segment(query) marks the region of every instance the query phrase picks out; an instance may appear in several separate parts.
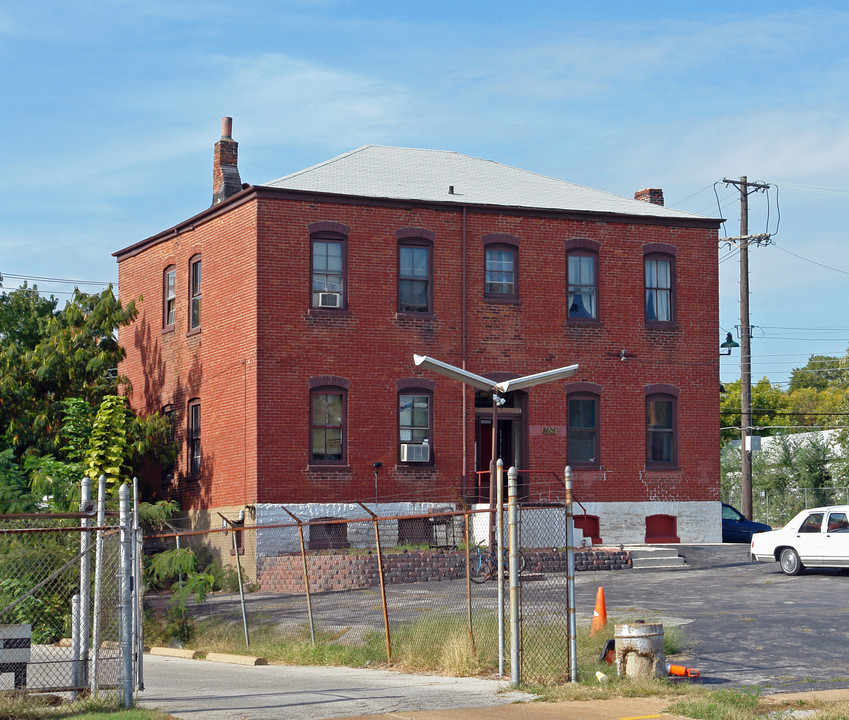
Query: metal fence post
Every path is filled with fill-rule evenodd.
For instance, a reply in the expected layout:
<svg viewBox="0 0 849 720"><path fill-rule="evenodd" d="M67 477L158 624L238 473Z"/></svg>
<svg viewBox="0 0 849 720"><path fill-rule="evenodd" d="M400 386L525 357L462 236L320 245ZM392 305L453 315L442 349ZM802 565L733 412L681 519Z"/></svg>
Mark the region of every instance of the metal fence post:
<svg viewBox="0 0 849 720"><path fill-rule="evenodd" d="M577 641L575 595L575 557L572 496L572 488L571 467L566 465L565 472L566 510L567 570L567 600L568 624L570 678L573 683L578 681L577 668Z"/></svg>
<svg viewBox="0 0 849 720"><path fill-rule="evenodd" d="M72 651L71 680L72 694L75 699L79 696L79 689L81 682L80 655L81 642L80 633L80 595L77 593L72 596L71 603L71 643Z"/></svg>
<svg viewBox="0 0 849 720"><path fill-rule="evenodd" d="M99 690L99 682L98 678L100 659L101 616L103 573L103 530L97 529L95 540L95 565L94 600L92 630L92 668L90 684L92 694L96 695ZM105 475L100 475L98 483L97 517L96 522L98 528L103 528L105 521L105 511L106 479Z"/></svg>
<svg viewBox="0 0 849 720"><path fill-rule="evenodd" d="M496 490L496 533L497 559L498 619L498 650L499 676L505 676L505 629L504 625L505 615L504 570L504 564L503 511L503 461L500 457L496 464L497 485Z"/></svg>
<svg viewBox="0 0 849 720"><path fill-rule="evenodd" d="M137 686L138 690L144 690L143 667L144 646L143 605L143 575L142 560L143 542L142 531L139 526L138 515L138 478L133 476L133 563L134 585L134 647L136 666Z"/></svg>
<svg viewBox="0 0 849 720"><path fill-rule="evenodd" d="M315 629L312 609L312 605L305 542L302 521L285 507L281 506L284 511L296 521L298 527L300 548L301 557L307 608L311 639L311 644L315 647Z"/></svg>
<svg viewBox="0 0 849 720"><path fill-rule="evenodd" d="M131 560L132 546L132 520L129 508L129 498L130 490L128 485L122 484L119 489L120 549L120 574L121 642L123 702L124 708L131 708L133 701L133 659L132 636L133 614L132 564Z"/></svg>
<svg viewBox="0 0 849 720"><path fill-rule="evenodd" d="M217 513L231 530L233 538L233 552L235 557L240 599L241 612L242 616L246 647L250 648L249 631L247 617L241 566L239 557L238 538L238 530L244 527L244 523L241 521L239 526L219 512Z"/></svg>
<svg viewBox="0 0 849 720"><path fill-rule="evenodd" d="M382 556L379 532L379 520L378 516L363 504L358 502L358 503L372 518L374 526L377 559L382 601L385 632L387 657L387 661L391 663L391 640L386 593Z"/></svg>
<svg viewBox="0 0 849 720"><path fill-rule="evenodd" d="M79 655L78 674L75 678L75 686L88 686L89 635L91 623L90 612L91 589L90 576L90 561L91 539L87 529L90 525L90 521L87 517L81 519L81 527L85 529L81 532L80 543L81 556L80 561L80 588L79 599L80 603L79 626ZM81 482L81 495L80 512L89 512L92 506L91 499L91 479L85 475Z"/></svg>
<svg viewBox="0 0 849 720"><path fill-rule="evenodd" d="M231 525L234 528L232 533L233 541L233 546L236 563L240 598L246 645L247 649L250 647L249 632L247 619L244 589L238 545L238 535L235 526Z"/></svg>
<svg viewBox="0 0 849 720"><path fill-rule="evenodd" d="M466 606L467 624L471 650L473 656L477 656L473 628L473 623L471 593L470 558L469 508L461 498L461 502L464 508L464 534L465 556L465 572Z"/></svg>
<svg viewBox="0 0 849 720"><path fill-rule="evenodd" d="M517 496L518 484L518 472L512 465L508 471L508 535L509 557L510 595L511 653L511 683L517 687L521 681L520 613L519 560L518 533L518 500Z"/></svg>

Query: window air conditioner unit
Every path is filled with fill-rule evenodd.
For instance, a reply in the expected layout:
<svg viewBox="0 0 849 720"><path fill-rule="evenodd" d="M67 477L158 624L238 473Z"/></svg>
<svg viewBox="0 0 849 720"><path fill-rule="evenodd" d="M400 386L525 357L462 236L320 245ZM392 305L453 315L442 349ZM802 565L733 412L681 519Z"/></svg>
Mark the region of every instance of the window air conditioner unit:
<svg viewBox="0 0 849 720"><path fill-rule="evenodd" d="M342 295L339 293L319 293L318 307L336 308L341 307L342 301Z"/></svg>
<svg viewBox="0 0 849 720"><path fill-rule="evenodd" d="M401 462L430 462L430 447L428 443L422 444L401 444Z"/></svg>

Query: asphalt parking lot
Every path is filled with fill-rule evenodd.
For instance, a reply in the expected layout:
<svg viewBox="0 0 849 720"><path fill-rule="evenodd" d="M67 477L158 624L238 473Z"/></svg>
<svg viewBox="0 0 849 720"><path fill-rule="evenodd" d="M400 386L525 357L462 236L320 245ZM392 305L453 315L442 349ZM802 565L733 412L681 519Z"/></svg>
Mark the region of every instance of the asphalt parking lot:
<svg viewBox="0 0 849 720"><path fill-rule="evenodd" d="M613 622L631 622L638 619L682 627L686 649L675 661L701 670L700 684L719 687L757 686L765 693L849 687L849 659L846 654L849 614L848 575L836 570L808 570L796 577L783 576L777 563L750 563L748 545L674 546L687 563L677 568L667 568L576 573L576 600L578 620L591 621L598 587L605 589L608 618ZM354 603L349 594L337 593L322 597L321 607L340 622L354 624L365 613L372 612L379 628L380 605L371 598L367 604ZM565 603L565 576L548 576L544 579L527 578L528 588L522 597L539 599L547 594ZM278 596L256 592L248 596L248 610L270 619L283 610ZM240 619L238 596L217 595L198 611L203 615L225 613ZM420 607L429 589L436 594L444 583L421 583L410 586L388 586L387 593L408 596ZM477 592L489 593L495 602L496 584L475 587ZM287 603L285 613L304 612L300 601ZM402 596L392 601L395 605L403 604Z"/></svg>
<svg viewBox="0 0 849 720"><path fill-rule="evenodd" d="M685 651L671 660L701 670L700 678L678 680L718 688L758 687L763 694L849 689L849 662L846 655L849 575L834 570L808 571L797 577L783 576L777 564L754 564L748 561L748 545L674 546L687 564L674 568L577 573L576 598L579 621L590 622L599 586L604 587L609 621L628 622L640 619L683 628ZM507 712L491 707L524 699L521 694L500 692L506 685L496 680L441 678L363 669L265 666L254 668L169 658L147 658L146 690L138 695L143 706L158 707L183 718L248 718L255 720L289 717L308 720L388 713L395 718L402 711L416 717L489 717ZM249 612L261 612L267 619L282 611L280 597L258 593L249 596ZM238 597L219 595L203 606L205 613L239 615ZM337 593L338 602L329 610L348 622L362 612L362 606L351 605L349 594ZM558 598L565 598L565 579L530 579ZM591 717L567 703L549 709L557 717ZM431 584L417 584L415 590L418 603ZM538 717L531 709L514 711L517 717ZM411 589L390 586L389 592L402 595ZM441 710L440 708L489 708L485 711ZM636 708L657 718L658 708ZM614 709L598 718L623 717ZM494 582L481 587L495 595Z"/></svg>
<svg viewBox="0 0 849 720"><path fill-rule="evenodd" d="M718 546L678 546L679 553L688 562L680 568L577 574L576 599L580 618L590 616L598 586L604 586L608 617L628 621L640 617L682 627L687 647L682 657L674 660L701 670L699 683L717 687L758 686L764 693L849 688L849 659L846 652L849 615L848 574L833 570L806 570L801 576L789 577L782 574L777 563L750 563L747 544Z"/></svg>

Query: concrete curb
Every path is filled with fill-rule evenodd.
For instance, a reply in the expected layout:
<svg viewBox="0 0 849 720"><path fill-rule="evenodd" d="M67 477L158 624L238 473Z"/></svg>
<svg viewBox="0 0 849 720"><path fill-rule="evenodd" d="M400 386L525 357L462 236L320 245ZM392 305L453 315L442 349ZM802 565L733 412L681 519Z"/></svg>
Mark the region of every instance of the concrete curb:
<svg viewBox="0 0 849 720"><path fill-rule="evenodd" d="M229 663L250 666L268 665L267 659L263 657L259 657L233 654L223 653L208 653L205 659L208 661L224 663Z"/></svg>
<svg viewBox="0 0 849 720"><path fill-rule="evenodd" d="M204 654L199 651L181 648L159 647L152 647L148 654L161 656L182 658L187 659L197 659Z"/></svg>
<svg viewBox="0 0 849 720"><path fill-rule="evenodd" d="M252 656L224 653L217 653L211 652L204 655L202 651L180 648L176 648L156 646L151 648L146 648L145 651L152 655L198 660L206 660L221 663L229 663L250 666L259 666L268 665L267 659L263 657Z"/></svg>

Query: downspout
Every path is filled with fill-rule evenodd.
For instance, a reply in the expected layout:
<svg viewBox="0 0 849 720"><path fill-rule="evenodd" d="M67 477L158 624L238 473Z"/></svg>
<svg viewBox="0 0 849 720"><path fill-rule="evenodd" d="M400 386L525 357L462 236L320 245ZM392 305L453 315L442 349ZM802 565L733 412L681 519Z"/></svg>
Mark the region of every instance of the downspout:
<svg viewBox="0 0 849 720"><path fill-rule="evenodd" d="M466 370L467 352L467 284L466 280L467 270L467 209L465 204L462 209L462 297L461 324L461 353L462 357L461 367ZM467 492L467 474L468 470L467 459L467 439L468 431L466 394L467 390L465 383L461 383L462 415L462 494L465 499Z"/></svg>

